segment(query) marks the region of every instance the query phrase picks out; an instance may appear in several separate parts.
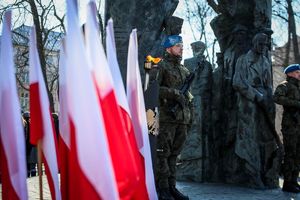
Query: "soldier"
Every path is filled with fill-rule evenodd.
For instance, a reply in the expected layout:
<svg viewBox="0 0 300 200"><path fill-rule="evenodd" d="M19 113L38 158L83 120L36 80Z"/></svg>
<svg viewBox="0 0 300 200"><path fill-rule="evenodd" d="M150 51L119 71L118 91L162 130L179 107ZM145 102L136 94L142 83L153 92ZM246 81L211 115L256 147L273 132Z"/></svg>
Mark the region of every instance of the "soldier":
<svg viewBox="0 0 300 200"><path fill-rule="evenodd" d="M159 125L160 129L157 141L157 160L156 185L158 189L158 195L160 200L167 200L180 199L187 200L189 198L181 193L176 189L176 160L181 151L187 135L187 127L191 122L190 110L191 104L188 97L180 92L180 89L189 73L188 69L181 65L183 46L181 36L175 35L169 35L164 43L165 50L165 54L162 61L159 64L159 77L158 77L160 89L159 88L160 114ZM175 114L170 110L179 104L179 108Z"/></svg>
<svg viewBox="0 0 300 200"><path fill-rule="evenodd" d="M287 74L287 80L279 84L275 91L274 96L274 101L278 104L282 105L284 110L283 112L282 125L282 130L284 146L285 153L283 167L284 182L282 190L284 191L298 193L300 192L300 187L297 180L299 174L300 162L300 64L294 64L287 67L284 71L285 74Z"/></svg>

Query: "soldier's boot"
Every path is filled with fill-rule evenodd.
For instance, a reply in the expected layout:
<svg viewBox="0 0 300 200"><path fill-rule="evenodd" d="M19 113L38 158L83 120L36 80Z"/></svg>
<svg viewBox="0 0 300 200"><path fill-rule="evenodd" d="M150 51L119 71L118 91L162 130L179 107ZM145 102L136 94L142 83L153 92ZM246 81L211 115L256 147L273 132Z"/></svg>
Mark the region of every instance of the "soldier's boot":
<svg viewBox="0 0 300 200"><path fill-rule="evenodd" d="M300 189L291 181L284 181L283 188L282 186L282 191L286 192L299 193L300 191Z"/></svg>
<svg viewBox="0 0 300 200"><path fill-rule="evenodd" d="M174 198L176 200L189 200L189 197L184 195L185 194L183 194L174 186L170 186L170 192Z"/></svg>
<svg viewBox="0 0 300 200"><path fill-rule="evenodd" d="M174 199L168 188L160 188L162 189L158 189L158 196L159 200L174 200Z"/></svg>

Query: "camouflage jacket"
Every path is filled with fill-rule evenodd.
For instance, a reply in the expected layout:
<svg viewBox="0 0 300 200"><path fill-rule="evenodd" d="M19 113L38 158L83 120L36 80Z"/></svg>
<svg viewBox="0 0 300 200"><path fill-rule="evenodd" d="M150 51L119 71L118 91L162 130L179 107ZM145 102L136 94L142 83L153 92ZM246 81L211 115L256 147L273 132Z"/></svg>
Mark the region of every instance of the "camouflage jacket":
<svg viewBox="0 0 300 200"><path fill-rule="evenodd" d="M283 113L282 124L283 126L287 126L300 125L300 81L294 78L288 76L287 80L278 85L276 89L273 98L274 96L274 101L278 104L282 105L284 110Z"/></svg>
<svg viewBox="0 0 300 200"><path fill-rule="evenodd" d="M177 111L175 120L170 111L175 105L179 103L180 95L179 91L183 84L186 78L190 74L189 70L180 64L181 59L166 53L163 59L159 64L159 69L160 69L158 78L160 87L159 91L160 107L160 122L170 122L186 124L191 124L191 113L192 105L188 98L189 97L184 96L184 103L183 107L179 105L178 113Z"/></svg>

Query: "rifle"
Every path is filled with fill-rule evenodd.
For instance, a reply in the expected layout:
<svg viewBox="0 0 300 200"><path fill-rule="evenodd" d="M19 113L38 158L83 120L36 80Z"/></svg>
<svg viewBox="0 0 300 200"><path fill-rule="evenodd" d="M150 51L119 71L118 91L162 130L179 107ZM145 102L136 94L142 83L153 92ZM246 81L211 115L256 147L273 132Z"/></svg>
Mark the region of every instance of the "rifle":
<svg viewBox="0 0 300 200"><path fill-rule="evenodd" d="M198 64L196 68L187 76L184 82L179 91L179 92L187 97L189 97L189 90L195 77L196 72L197 72L202 64L204 64L205 60L204 59L200 62L198 62ZM179 103L176 103L174 107L170 109L170 112L173 118L176 119L176 114L179 108Z"/></svg>

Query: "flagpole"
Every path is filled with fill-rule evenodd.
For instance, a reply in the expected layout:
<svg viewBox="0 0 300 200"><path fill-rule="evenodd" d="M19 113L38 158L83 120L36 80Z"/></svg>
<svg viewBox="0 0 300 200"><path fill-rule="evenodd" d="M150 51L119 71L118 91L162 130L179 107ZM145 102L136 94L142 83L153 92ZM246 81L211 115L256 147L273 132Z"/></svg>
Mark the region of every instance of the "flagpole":
<svg viewBox="0 0 300 200"><path fill-rule="evenodd" d="M42 175L42 155L41 144L41 140L39 140L37 145L38 153L38 166L39 182L39 186L40 200L43 200L43 190Z"/></svg>

